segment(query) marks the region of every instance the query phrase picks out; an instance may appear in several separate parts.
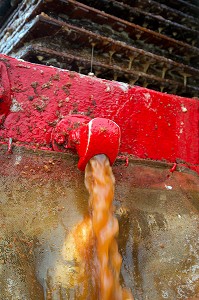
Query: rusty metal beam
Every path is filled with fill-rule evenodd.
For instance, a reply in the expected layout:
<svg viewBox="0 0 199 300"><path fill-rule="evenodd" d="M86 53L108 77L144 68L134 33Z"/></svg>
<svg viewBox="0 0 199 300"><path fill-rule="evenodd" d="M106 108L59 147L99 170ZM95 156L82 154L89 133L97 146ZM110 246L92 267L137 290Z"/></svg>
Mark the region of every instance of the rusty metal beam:
<svg viewBox="0 0 199 300"><path fill-rule="evenodd" d="M44 1L40 0L39 1L28 3L23 2L14 15L12 20L8 21L7 25L0 35L2 42L0 49L3 53L11 54L16 57L34 61L35 62L43 63L46 61L36 59L44 54L48 56L47 63L64 68L79 70L87 74L89 70L92 48L94 53L94 65L97 76L109 79L117 79L170 93L175 93L191 97L198 97L199 71L197 68L197 59L199 55L199 49L190 45L129 22L100 10L73 0ZM113 4L121 8L121 17L122 12L121 3L117 1L107 0L103 0L99 3ZM22 14L22 24L17 18L20 11ZM194 67L189 66L191 59L195 60ZM129 5L122 5L132 12L132 10ZM59 58L65 52L64 61ZM92 4L102 5L92 0ZM159 17L160 22L166 21ZM71 54L75 59L69 59ZM70 63L74 60L77 65ZM39 49L43 54L39 55ZM140 13L139 9L134 11ZM169 27L171 22L167 22ZM49 58L50 53L53 57ZM86 0L80 1L86 3ZM195 33L192 29L190 32ZM154 15L150 15L152 19Z"/></svg>
<svg viewBox="0 0 199 300"><path fill-rule="evenodd" d="M186 13L168 6L164 4L157 2L153 0L139 0L135 1L127 0L117 0L120 2L126 3L132 7L136 7L140 8L145 10L144 11L150 12L156 15L162 16L164 18L168 20L171 20L179 24L181 24L194 29L199 29L199 22L198 18L193 18L195 17L186 14Z"/></svg>
<svg viewBox="0 0 199 300"><path fill-rule="evenodd" d="M153 75L149 75L143 72L138 71L134 70L129 70L125 68L119 67L114 64L111 65L99 62L94 59L93 62L93 69L95 72L96 76L112 80L114 79L116 80L119 78L128 83L142 85L146 87L150 87L150 85L153 85L153 89L163 92L165 88L169 93L188 94L192 94L192 96L199 94L199 88L194 86L186 85L182 83L167 79L163 79ZM28 47L27 46L23 52L22 50L21 58L32 62L37 62L45 64L50 64L53 62L55 66L70 69L73 65L73 71L76 66L76 71L82 73L86 75L89 74L91 67L91 60L83 57L77 56L70 54L53 50L35 45L32 45ZM73 51L70 52L73 53Z"/></svg>

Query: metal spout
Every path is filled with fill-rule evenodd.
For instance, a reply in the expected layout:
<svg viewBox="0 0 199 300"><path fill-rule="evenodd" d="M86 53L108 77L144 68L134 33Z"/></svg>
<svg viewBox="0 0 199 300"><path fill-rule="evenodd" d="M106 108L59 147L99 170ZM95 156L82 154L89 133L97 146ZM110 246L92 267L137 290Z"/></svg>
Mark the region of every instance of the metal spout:
<svg viewBox="0 0 199 300"><path fill-rule="evenodd" d="M100 154L105 154L109 158L111 166L113 164L117 156L119 150L120 140L120 129L118 125L113 121L109 119L103 118L97 118L91 119L85 116L79 115L71 115L66 117L59 122L55 128L52 133L52 144L54 151L65 152L69 149L77 153L79 156L78 168L84 172L86 165L93 156Z"/></svg>

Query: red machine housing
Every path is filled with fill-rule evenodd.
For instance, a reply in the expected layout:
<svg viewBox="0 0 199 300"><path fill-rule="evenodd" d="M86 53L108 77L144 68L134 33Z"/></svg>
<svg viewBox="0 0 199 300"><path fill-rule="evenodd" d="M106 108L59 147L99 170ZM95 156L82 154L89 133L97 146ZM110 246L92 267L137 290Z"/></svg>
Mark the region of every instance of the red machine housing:
<svg viewBox="0 0 199 300"><path fill-rule="evenodd" d="M69 115L60 121L53 130L51 138L52 142L53 150L60 152L64 152L68 149L72 150L78 153L80 159L78 163L78 168L84 172L86 166L89 161L94 155L105 154L109 158L111 166L113 164L117 156L119 150L120 142L120 129L118 125L111 120L104 118L97 118L91 119L85 116L79 115Z"/></svg>
<svg viewBox="0 0 199 300"><path fill-rule="evenodd" d="M61 69L28 63L0 54L0 93L1 101L0 118L1 122L0 129L0 143L5 144L12 140L14 144L21 145L32 148L52 150L52 132L58 123L67 116L76 114L92 118L107 118L118 124L121 130L121 139L120 152L140 158L163 161L185 165L191 169L199 172L199 99L190 99L158 92L136 86L130 86L124 83L96 78Z"/></svg>

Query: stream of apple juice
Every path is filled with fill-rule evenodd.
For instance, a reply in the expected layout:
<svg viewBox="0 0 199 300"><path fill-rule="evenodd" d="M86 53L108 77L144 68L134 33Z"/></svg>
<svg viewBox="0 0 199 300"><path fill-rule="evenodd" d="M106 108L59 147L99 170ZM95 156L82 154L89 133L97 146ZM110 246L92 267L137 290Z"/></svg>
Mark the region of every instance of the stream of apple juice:
<svg viewBox="0 0 199 300"><path fill-rule="evenodd" d="M94 285L97 290L98 290L96 294L98 300L133 300L133 297L130 292L122 288L119 281L120 271L122 260L121 256L118 251L118 245L116 240L119 230L118 220L114 215L113 203L115 180L108 158L104 155L97 155L89 161L86 167L85 174L85 185L90 195L89 200L92 234L94 238L93 249L95 265L95 271L93 275Z"/></svg>

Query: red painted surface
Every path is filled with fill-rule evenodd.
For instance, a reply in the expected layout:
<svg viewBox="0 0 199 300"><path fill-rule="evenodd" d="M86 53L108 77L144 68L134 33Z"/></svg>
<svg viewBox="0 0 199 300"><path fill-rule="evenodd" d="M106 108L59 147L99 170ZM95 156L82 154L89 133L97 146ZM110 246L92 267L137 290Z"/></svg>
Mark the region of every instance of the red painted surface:
<svg viewBox="0 0 199 300"><path fill-rule="evenodd" d="M4 123L5 118L9 112L9 110L11 103L11 89L10 85L9 78L6 65L0 61L0 125Z"/></svg>
<svg viewBox="0 0 199 300"><path fill-rule="evenodd" d="M78 153L79 157L78 168L83 171L84 171L87 164L92 157L99 154L105 154L109 158L111 166L113 164L117 156L119 150L120 142L120 129L118 125L111 120L104 118L95 118L91 120L88 117L80 115L69 115L60 121L52 132L52 146L55 151L64 152L68 149L70 149Z"/></svg>
<svg viewBox="0 0 199 300"><path fill-rule="evenodd" d="M88 116L92 119L96 117L109 118L118 124L121 129L121 141L120 152L134 155L140 158L147 158L155 160L165 160L169 162L180 162L199 172L199 103L198 99L191 99L152 91L145 88L128 86L127 84L84 76L77 73L59 69L37 65L13 59L0 54L0 63L6 65L11 89L11 95L5 99L6 104L1 104L1 115L4 108L6 117L0 129L0 139L1 143L8 143L9 137L16 143L33 147L52 150L51 137L52 130L63 117L72 114L80 114ZM5 110L10 107L9 111Z"/></svg>

